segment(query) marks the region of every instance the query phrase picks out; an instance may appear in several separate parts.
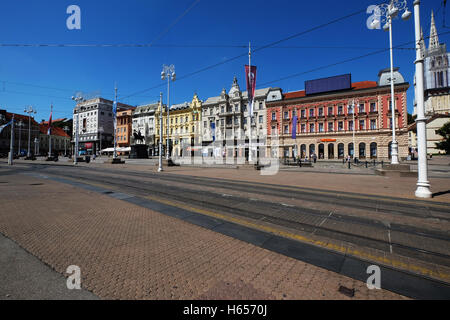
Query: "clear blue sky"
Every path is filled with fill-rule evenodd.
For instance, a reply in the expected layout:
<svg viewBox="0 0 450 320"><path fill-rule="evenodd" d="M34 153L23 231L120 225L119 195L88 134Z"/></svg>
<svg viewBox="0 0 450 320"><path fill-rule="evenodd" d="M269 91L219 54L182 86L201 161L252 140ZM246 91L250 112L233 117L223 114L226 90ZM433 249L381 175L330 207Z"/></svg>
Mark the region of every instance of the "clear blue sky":
<svg viewBox="0 0 450 320"><path fill-rule="evenodd" d="M250 40L253 46L259 47L366 8L378 2L372 0L316 1L279 0L275 2L248 0L201 0L166 33L162 34L175 20L193 4L195 0L167 0L163 1L141 0L54 0L2 1L0 5L0 44L142 44L154 42L157 47L55 47L0 47L0 108L23 114L24 106L33 105L38 111L37 120L48 119L51 102L54 106L54 117L71 117L74 104L69 98L77 91L90 92L99 91L104 98L113 99L115 81L122 97L147 88L163 85L148 92L118 101L136 105L157 101L161 90L166 100L166 88L160 78L162 64L174 64L179 77L242 54L241 58L176 82L171 87L171 103L190 101L195 91L203 99L218 95L223 87L229 90L234 76L237 76L241 89L245 90L243 66L248 62L247 49L227 46L246 46ZM303 89L306 80L351 72L353 81L377 80L378 70L389 67L389 51L285 80L272 82L283 77L366 54L388 46L388 33L381 30L368 30L365 25L369 15L364 12L345 20L278 44L284 48L269 48L254 53L252 63L258 66L257 85L280 87L286 92ZM443 9L441 0L422 1L421 11L424 34L428 37L431 10L434 9L439 34L450 30L443 27L444 17L450 27L450 8ZM394 50L394 62L411 86L408 95L408 110L412 112L415 51L411 50ZM414 40L414 19L405 22L399 19L394 22L394 46ZM71 3L81 7L81 30L67 30L66 25L66 9ZM449 42L449 34L440 36L441 42ZM50 88L40 88L14 83L24 83ZM413 0L408 0L411 12Z"/></svg>

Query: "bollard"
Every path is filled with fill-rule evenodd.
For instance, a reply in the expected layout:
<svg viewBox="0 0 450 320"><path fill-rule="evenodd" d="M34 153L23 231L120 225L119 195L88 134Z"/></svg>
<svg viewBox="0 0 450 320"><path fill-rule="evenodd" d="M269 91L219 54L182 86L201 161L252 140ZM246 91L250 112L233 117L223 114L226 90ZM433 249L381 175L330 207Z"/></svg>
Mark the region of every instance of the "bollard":
<svg viewBox="0 0 450 320"><path fill-rule="evenodd" d="M368 161L365 162L365 167L368 168Z"/></svg>
<svg viewBox="0 0 450 320"><path fill-rule="evenodd" d="M348 169L351 169L351 161L348 161Z"/></svg>

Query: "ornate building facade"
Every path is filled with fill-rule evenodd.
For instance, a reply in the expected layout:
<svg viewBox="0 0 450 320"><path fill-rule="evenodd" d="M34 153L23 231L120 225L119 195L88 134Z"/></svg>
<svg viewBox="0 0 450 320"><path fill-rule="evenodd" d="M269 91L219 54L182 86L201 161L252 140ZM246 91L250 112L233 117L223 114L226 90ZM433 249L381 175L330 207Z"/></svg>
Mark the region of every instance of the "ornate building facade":
<svg viewBox="0 0 450 320"><path fill-rule="evenodd" d="M171 157L177 158L192 155L195 150L195 146L201 146L201 128L200 130L202 114L202 102L195 93L192 101L170 106L169 121L169 150ZM163 106L163 150L165 155L167 142L167 114L165 106ZM160 138L159 128L160 124L159 120L161 111L159 106L155 114L156 128L155 137L156 145L158 146Z"/></svg>
<svg viewBox="0 0 450 320"><path fill-rule="evenodd" d="M364 159L388 159L390 155L390 146L392 139L392 134L390 80L390 73L388 69L380 71L378 82L370 81L351 83L349 88L336 91L326 91L316 94L308 94L305 90L283 94L283 101L268 102L267 109L269 141L275 137L280 143L268 149L268 156L278 155L282 157L311 157L315 155L319 159L342 159L348 156ZM396 68L394 75L396 106L395 111L397 139L399 146L399 158L406 158L408 154L407 111L407 92L409 85ZM296 134L293 134L294 124L293 118L297 116ZM356 102L353 110L353 103L354 98Z"/></svg>
<svg viewBox="0 0 450 320"><path fill-rule="evenodd" d="M267 135L267 124L266 101L271 88L267 88L255 90L253 114L253 120L250 125L248 118L249 114L248 105L248 95L247 91L241 91L237 80L235 76L231 88L228 93L224 88L219 96L209 98L203 103L202 112L202 129L203 152L204 156L213 157L244 157L248 158L250 127L251 125L252 136L256 146L255 157L259 152L259 147L265 144L265 139Z"/></svg>

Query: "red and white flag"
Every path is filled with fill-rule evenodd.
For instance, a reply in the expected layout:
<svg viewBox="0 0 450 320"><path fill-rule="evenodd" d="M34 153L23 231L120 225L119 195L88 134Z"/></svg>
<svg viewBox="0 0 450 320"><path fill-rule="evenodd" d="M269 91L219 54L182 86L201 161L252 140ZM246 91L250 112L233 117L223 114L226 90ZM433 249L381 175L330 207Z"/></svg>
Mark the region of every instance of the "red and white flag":
<svg viewBox="0 0 450 320"><path fill-rule="evenodd" d="M256 82L256 73L257 67L255 66L251 66L247 65L245 66L246 78L248 95L249 103L249 114L252 115L253 113L253 101L255 92Z"/></svg>

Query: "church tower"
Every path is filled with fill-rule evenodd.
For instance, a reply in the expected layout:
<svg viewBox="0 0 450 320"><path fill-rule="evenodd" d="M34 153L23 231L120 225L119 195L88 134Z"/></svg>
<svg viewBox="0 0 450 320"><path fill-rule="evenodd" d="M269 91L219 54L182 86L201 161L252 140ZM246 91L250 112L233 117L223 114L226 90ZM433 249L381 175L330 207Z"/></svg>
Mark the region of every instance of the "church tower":
<svg viewBox="0 0 450 320"><path fill-rule="evenodd" d="M431 22L429 43L428 50L425 46L424 76L425 96L425 113L428 115L450 113L450 67L449 63L450 57L450 53L447 53L446 45L439 43L438 34L435 21L434 13L432 11L431 16Z"/></svg>

